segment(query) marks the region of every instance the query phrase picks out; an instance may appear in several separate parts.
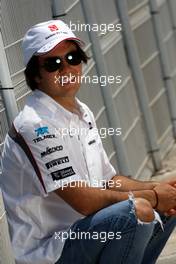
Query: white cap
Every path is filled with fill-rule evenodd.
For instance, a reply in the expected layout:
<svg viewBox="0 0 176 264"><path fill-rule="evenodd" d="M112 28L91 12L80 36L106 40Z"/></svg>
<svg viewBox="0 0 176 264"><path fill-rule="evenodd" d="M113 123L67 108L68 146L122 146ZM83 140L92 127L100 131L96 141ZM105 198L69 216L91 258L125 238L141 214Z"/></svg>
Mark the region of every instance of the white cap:
<svg viewBox="0 0 176 264"><path fill-rule="evenodd" d="M50 51L62 41L65 40L73 40L77 41L79 45L83 45L85 43L75 36L75 35L68 26L63 21L59 20L51 20L46 22L45 22L35 25L28 30L23 39L22 48L23 48L24 62L25 66L26 66L34 54L38 55L41 54L46 53Z"/></svg>

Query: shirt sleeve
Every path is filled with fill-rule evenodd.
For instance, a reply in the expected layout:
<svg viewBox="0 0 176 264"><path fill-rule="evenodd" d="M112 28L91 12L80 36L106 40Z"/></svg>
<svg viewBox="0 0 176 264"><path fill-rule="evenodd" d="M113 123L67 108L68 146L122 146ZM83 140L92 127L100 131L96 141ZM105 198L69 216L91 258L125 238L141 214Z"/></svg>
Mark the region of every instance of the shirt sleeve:
<svg viewBox="0 0 176 264"><path fill-rule="evenodd" d="M57 133L55 127L41 122L40 124L23 126L18 131L23 138L26 143L35 163L30 166L37 166L38 172L40 173L36 173L37 181L39 181L43 187L44 192L44 196L47 196L49 192L53 191L72 181L78 181L82 179L79 175L71 157L67 142L68 139ZM26 153L27 157L29 155Z"/></svg>
<svg viewBox="0 0 176 264"><path fill-rule="evenodd" d="M108 157L107 156L106 151L105 153L104 147L102 153L102 157L103 173L103 178L108 181L109 180L117 174L116 171L110 162Z"/></svg>

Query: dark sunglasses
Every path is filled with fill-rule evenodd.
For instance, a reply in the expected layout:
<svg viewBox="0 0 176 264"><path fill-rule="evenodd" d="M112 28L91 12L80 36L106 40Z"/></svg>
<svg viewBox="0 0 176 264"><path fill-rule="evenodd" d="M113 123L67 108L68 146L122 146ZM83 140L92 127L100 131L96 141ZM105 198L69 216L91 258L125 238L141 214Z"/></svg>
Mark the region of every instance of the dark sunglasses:
<svg viewBox="0 0 176 264"><path fill-rule="evenodd" d="M48 72L54 72L63 68L63 58L62 58L58 56L54 57L49 57L45 59L44 64L40 67L42 67ZM64 60L70 65L75 65L75 66L80 64L83 60L83 55L77 50L75 51L70 52L64 56Z"/></svg>

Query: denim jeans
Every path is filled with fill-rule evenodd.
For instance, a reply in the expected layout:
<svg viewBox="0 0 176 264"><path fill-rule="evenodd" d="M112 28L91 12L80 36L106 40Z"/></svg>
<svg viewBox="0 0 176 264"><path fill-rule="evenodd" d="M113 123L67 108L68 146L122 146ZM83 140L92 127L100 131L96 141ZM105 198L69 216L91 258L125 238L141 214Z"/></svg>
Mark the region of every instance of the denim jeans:
<svg viewBox="0 0 176 264"><path fill-rule="evenodd" d="M134 205L131 200L126 200L107 207L89 216L75 222L69 230L72 235L66 239L62 254L56 264L105 264L109 263L114 264L151 264L155 263L166 242L176 225L176 217L169 217L161 216L165 230L163 231L160 223L155 221L148 223L142 223L138 221L135 214Z"/></svg>

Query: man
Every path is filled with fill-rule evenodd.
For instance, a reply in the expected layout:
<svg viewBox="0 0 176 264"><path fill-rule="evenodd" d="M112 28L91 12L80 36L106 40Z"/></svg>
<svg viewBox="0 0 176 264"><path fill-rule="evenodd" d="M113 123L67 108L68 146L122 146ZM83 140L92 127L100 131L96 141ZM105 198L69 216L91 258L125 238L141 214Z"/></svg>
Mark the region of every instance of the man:
<svg viewBox="0 0 176 264"><path fill-rule="evenodd" d="M11 239L17 264L64 264L73 263L80 264L108 263L133 263L137 264L142 263L150 264L155 262L175 226L176 220L170 216L176 214L176 181L162 183L154 182L142 182L123 176L118 175L108 160L96 127L94 116L87 105L79 101L76 95L80 87L80 78L82 74L82 62L86 63L88 58L82 49L82 41L75 36L64 22L56 20L34 25L26 34L23 41L24 60L26 67L25 74L27 83L33 91L32 95L28 98L24 108L16 118L5 140L2 162L3 175L2 180L2 190L9 224ZM160 212L163 224L159 215L156 211Z"/></svg>

